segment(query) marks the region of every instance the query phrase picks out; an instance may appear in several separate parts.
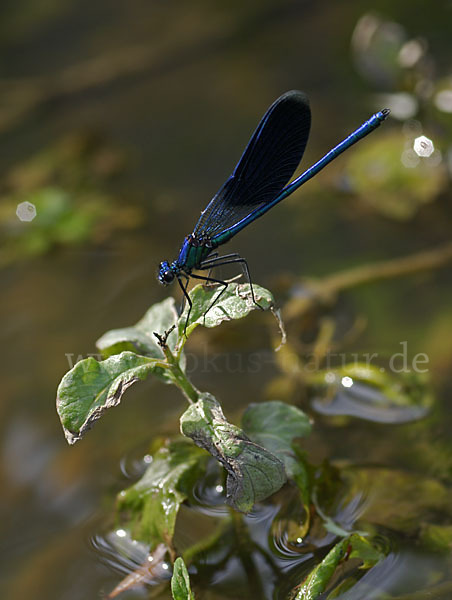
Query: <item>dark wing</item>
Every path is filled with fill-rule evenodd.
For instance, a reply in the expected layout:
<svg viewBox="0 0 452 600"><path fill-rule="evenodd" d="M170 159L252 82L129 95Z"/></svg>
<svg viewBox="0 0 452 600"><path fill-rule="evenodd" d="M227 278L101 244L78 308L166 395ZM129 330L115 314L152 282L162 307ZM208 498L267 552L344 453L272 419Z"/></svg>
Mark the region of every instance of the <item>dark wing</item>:
<svg viewBox="0 0 452 600"><path fill-rule="evenodd" d="M233 173L214 197L202 213L193 233L197 236L205 236L212 237L227 229L256 209L272 201L289 181L303 156L310 130L311 117L308 99L304 94L298 91L291 91L284 94L273 103L267 111L255 131Z"/></svg>

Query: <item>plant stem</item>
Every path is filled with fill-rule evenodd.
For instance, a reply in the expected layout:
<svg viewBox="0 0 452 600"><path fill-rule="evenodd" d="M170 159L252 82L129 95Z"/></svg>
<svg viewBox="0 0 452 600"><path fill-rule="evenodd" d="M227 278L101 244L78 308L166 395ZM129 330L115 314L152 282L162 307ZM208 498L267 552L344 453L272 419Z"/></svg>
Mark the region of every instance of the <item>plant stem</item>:
<svg viewBox="0 0 452 600"><path fill-rule="evenodd" d="M293 298L286 303L283 312L283 320L290 320L301 316L320 303L329 304L334 301L338 293L357 286L381 280L395 278L413 274L441 267L452 262L452 241L431 250L424 251L405 257L382 261L353 268L328 276L320 280L305 283L308 293L299 298Z"/></svg>
<svg viewBox="0 0 452 600"><path fill-rule="evenodd" d="M234 511L231 511L232 521L235 531L238 557L246 574L250 591L250 596L263 597L263 592L262 581L257 567L254 560L252 552L254 545L250 537L248 529L244 523L242 515Z"/></svg>
<svg viewBox="0 0 452 600"><path fill-rule="evenodd" d="M182 392L190 404L197 402L199 398L200 393L190 381L182 370L179 365L178 357L175 357L169 348L167 344L163 344L162 348L169 366L169 371L175 384Z"/></svg>

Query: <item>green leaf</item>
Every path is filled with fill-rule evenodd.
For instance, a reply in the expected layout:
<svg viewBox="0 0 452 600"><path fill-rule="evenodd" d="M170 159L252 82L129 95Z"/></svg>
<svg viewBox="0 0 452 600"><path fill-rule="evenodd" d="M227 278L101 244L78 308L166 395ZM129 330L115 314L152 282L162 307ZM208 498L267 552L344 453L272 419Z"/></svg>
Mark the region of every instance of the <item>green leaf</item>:
<svg viewBox="0 0 452 600"><path fill-rule="evenodd" d="M381 560L384 558L384 554L380 550L373 546L369 540L361 535L354 533L349 538L349 543L351 547L351 551L348 558L354 558L358 559L362 562L361 569L368 569L376 565Z"/></svg>
<svg viewBox="0 0 452 600"><path fill-rule="evenodd" d="M339 542L333 547L320 564L313 569L295 595L294 600L316 600L323 593L330 582L338 566L341 562L350 558L355 558L362 561L361 569L368 569L384 558L384 555L378 550L365 538L357 534L353 534Z"/></svg>
<svg viewBox="0 0 452 600"><path fill-rule="evenodd" d="M156 358L163 358L164 354L153 332L162 334L176 324L178 317L173 297L169 297L163 301L152 306L149 309L135 326L112 330L106 333L96 342L96 346L101 352L104 357L114 355L127 350L139 353L139 354ZM167 343L172 351L177 343L177 332L173 331L168 335Z"/></svg>
<svg viewBox="0 0 452 600"><path fill-rule="evenodd" d="M340 561L345 557L349 542L348 538L341 541L333 547L320 564L315 567L308 576L295 596L295 600L316 600L324 590L331 579Z"/></svg>
<svg viewBox="0 0 452 600"><path fill-rule="evenodd" d="M311 492L311 482L308 469L302 452L295 443L296 439L307 436L311 431L311 424L307 415L300 409L292 405L277 401L273 401L256 404L250 404L242 417L242 427L251 440L265 448L278 457L284 464L287 476L294 481L298 489L304 511L304 519L299 519L296 524L291 520L285 523L285 529L290 540L294 541L305 536L309 525L309 508Z"/></svg>
<svg viewBox="0 0 452 600"><path fill-rule="evenodd" d="M222 464L228 473L226 484L227 501L237 509L243 512L249 512L255 503L266 498L278 490L287 481L283 463L272 453L250 440L241 429L227 422L217 401L210 394L202 394L200 400L188 408L181 418L181 430L184 435L193 439L198 446L204 448Z"/></svg>
<svg viewBox="0 0 452 600"><path fill-rule="evenodd" d="M253 403L248 406L242 418L242 426L247 435L256 443L262 446L277 456L285 465L288 476L292 478L297 469L297 461L294 453L293 446L295 439L307 436L311 431L311 424L306 414L300 409L292 405L277 401L270 401L257 404Z"/></svg>
<svg viewBox="0 0 452 600"><path fill-rule="evenodd" d="M179 336L183 337L185 328L187 336L199 325L211 328L216 327L224 321L239 319L247 316L250 312L259 308L252 300L249 284L229 283L225 291L221 293L223 287L209 287L201 285L195 286L189 293L192 304L189 321L186 328L187 317L189 308L188 303L179 319L178 326ZM273 295L267 290L257 285L253 285L255 300L263 310L271 309L274 305Z"/></svg>
<svg viewBox="0 0 452 600"><path fill-rule="evenodd" d="M178 557L175 561L171 583L171 587L172 595L174 600L194 600L194 596L191 590L188 572L182 557Z"/></svg>
<svg viewBox="0 0 452 600"><path fill-rule="evenodd" d="M105 410L120 403L122 396L126 389L139 380L144 380L151 372L161 372L160 361L128 352L124 352L100 362L91 357L78 362L69 372L65 374L57 390L57 411L61 421L67 441L72 444L81 439L86 431L92 426L93 422L101 417Z"/></svg>
<svg viewBox="0 0 452 600"><path fill-rule="evenodd" d="M181 504L187 498L187 494L204 470L208 455L195 446L188 440L180 438L175 440L169 441L154 454L152 462L139 481L129 488L121 492L118 497L118 509L122 514L122 525L125 529L130 530L133 538L148 543L153 547L162 541L170 545L173 536L176 518Z"/></svg>

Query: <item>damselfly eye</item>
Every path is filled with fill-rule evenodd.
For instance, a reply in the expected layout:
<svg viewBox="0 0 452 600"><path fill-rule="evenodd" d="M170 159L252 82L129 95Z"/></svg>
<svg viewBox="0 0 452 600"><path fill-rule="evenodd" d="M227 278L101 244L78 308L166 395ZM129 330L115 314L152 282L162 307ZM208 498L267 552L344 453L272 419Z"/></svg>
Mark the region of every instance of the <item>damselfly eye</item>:
<svg viewBox="0 0 452 600"><path fill-rule="evenodd" d="M171 271L167 271L161 274L161 280L164 284L168 284L171 283L174 279L174 273Z"/></svg>
<svg viewBox="0 0 452 600"><path fill-rule="evenodd" d="M159 271L158 278L160 282L165 285L170 284L174 280L175 274L168 262L166 261L160 263L159 267Z"/></svg>

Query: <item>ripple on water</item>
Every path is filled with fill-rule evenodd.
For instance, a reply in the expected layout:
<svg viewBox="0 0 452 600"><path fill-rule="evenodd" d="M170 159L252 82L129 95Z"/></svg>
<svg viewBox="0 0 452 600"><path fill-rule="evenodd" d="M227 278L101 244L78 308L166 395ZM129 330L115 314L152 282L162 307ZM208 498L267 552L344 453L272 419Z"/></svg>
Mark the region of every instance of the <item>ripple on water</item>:
<svg viewBox="0 0 452 600"><path fill-rule="evenodd" d="M137 457L135 453L130 453L123 456L120 460L119 464L121 473L126 479L131 480L136 480L142 476L147 468L152 462L153 459L151 455L141 455Z"/></svg>
<svg viewBox="0 0 452 600"><path fill-rule="evenodd" d="M229 510L225 503L226 501L226 492L223 474L216 461L213 459L208 462L205 475L199 479L193 487L189 500L195 510L211 516L226 516Z"/></svg>
<svg viewBox="0 0 452 600"><path fill-rule="evenodd" d="M157 549L152 557L149 551L149 545L133 539L127 531L123 529L118 529L103 535L96 535L91 538L91 544L102 562L110 569L127 576L135 572L141 572L140 583L148 585L156 585L168 579L171 575L169 565L163 558L167 548ZM149 568L145 576L142 575L143 566L149 563ZM157 550L159 555L155 556ZM152 562L152 569L150 566Z"/></svg>

